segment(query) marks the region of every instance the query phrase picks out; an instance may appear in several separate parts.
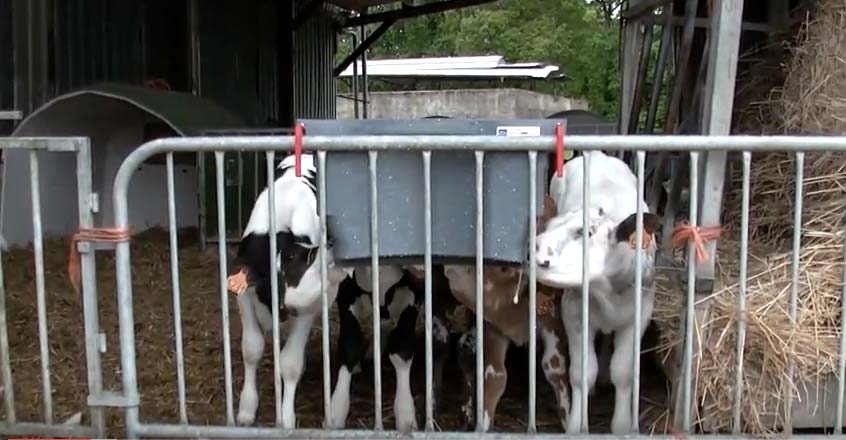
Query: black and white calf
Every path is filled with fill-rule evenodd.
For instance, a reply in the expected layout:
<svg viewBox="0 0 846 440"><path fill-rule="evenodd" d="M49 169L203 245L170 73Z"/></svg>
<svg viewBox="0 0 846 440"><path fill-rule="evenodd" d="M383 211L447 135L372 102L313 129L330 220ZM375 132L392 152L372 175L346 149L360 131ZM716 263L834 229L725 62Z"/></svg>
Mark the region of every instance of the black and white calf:
<svg viewBox="0 0 846 440"><path fill-rule="evenodd" d="M241 344L244 367L244 382L240 397L237 423L248 426L254 422L258 403L256 371L264 351L266 334L272 331L271 292L271 276L278 276L278 290L280 305L289 310L288 335L280 354L281 372L284 388L282 407L282 420L284 428L294 428L296 424L294 405L296 389L304 368L305 345L316 317L321 313L321 280L319 259L320 227L316 204L315 180L316 170L312 154L304 154L301 158L302 177L296 177L294 170L294 156L288 156L278 165L274 184L275 198L275 230L271 234L268 213L269 196L267 187L257 198L239 247L235 266L245 272L250 286L237 300L242 324ZM351 271L334 266L330 248L327 252L329 285L326 290L333 302L339 284ZM271 274L270 239L276 239L277 253L274 264L277 274Z"/></svg>
<svg viewBox="0 0 846 440"><path fill-rule="evenodd" d="M425 292L424 280L419 272L395 266L380 266L379 276L381 332L380 346L394 367L396 378L396 388L393 406L396 429L406 433L417 428L415 405L411 388L411 369L417 344L416 327L421 315ZM340 323L337 351L338 367L337 378L331 401L332 419L329 427L339 429L344 427L350 410L350 391L352 375L360 371L372 347L362 329L364 325L372 325L372 287L370 267L355 268L354 275L345 279L339 287L337 301ZM443 310L443 300L450 299L449 285L441 270L433 270L433 394L438 398L443 369L449 348L449 333Z"/></svg>
<svg viewBox="0 0 846 440"><path fill-rule="evenodd" d="M550 188L551 195L558 207L557 216L548 223L545 232L537 236L538 283L565 289L561 306L561 316L567 335L571 360L569 372L573 398L567 429L567 433L577 433L582 426L581 387L581 333L583 234L588 233L589 254L590 312L588 326L589 338L587 385L592 390L597 378L598 364L593 342L599 332L613 335L613 351L610 361L610 376L615 388L615 405L611 427L614 434L628 433L632 427L632 370L634 338L642 338L651 318L654 304L654 287L657 216L650 214L644 201L637 198L637 178L622 160L598 152L590 152L590 199L588 228L583 228L584 155L566 162L563 178L553 178ZM635 334L635 254L636 212L638 202L643 210L642 302L640 334Z"/></svg>
<svg viewBox="0 0 846 440"><path fill-rule="evenodd" d="M281 372L284 385L282 406L283 428L293 428L296 424L294 405L296 388L303 371L306 341L315 320L321 312L321 286L319 256L320 230L315 187L316 170L312 154L303 154L301 163L302 177L295 176L293 155L286 158L278 165L274 185L277 254L275 263L280 305L288 310L288 335L280 354ZM269 240L268 193L266 188L257 198L238 250L236 266L246 273L250 287L238 297L242 326L242 351L244 366L244 384L241 392L237 420L239 424L248 425L254 423L258 402L256 371L264 351L265 335L272 330L272 300ZM407 431L416 428L415 407L411 392L410 373L415 347L415 330L419 308L423 300L423 280L398 267L380 267L381 315L390 328L381 342L397 373L397 389L394 402L396 428ZM359 368L368 348L360 324L370 321L371 289L370 267L354 270L334 266L330 238L327 252L329 285L327 289L330 303L337 300L340 317L340 328L337 354L340 364L337 381L331 402L332 413L327 425L337 428L344 427L349 410L351 377ZM448 346L446 328L437 312L434 317L433 350L437 390ZM433 276L433 294L443 289L438 277Z"/></svg>

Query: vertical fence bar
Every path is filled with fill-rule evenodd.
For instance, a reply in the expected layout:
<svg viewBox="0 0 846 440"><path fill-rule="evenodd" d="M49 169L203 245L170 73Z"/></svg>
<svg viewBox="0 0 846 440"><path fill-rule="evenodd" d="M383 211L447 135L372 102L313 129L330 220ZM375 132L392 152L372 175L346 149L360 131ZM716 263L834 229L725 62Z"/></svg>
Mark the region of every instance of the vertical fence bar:
<svg viewBox="0 0 846 440"><path fill-rule="evenodd" d="M83 304L82 311L84 324L85 344L86 375L88 380L88 393L95 395L102 393L103 389L103 379L100 361L100 327L97 298L97 272L96 265L97 261L93 249L89 247L89 251L80 253L80 273L82 277L82 298ZM86 138L79 142L76 154L77 205L79 209L79 228L94 228L94 210L92 197L91 154L91 142ZM98 436L102 437L106 436L106 426L105 409L101 407L91 406L91 424Z"/></svg>
<svg viewBox="0 0 846 440"><path fill-rule="evenodd" d="M834 428L834 434L838 435L842 434L844 402L844 385L846 385L846 368L846 234L844 234L843 251L843 269L841 295L840 302L841 308L840 312L841 316L839 345L838 366L838 392L836 402L836 408ZM2 273L2 268L0 268L0 276Z"/></svg>
<svg viewBox="0 0 846 440"><path fill-rule="evenodd" d="M369 156L370 209L371 259L372 306L373 310L372 317L373 333L374 391L374 410L375 424L374 429L383 430L382 410L381 355L381 328L380 307L381 303L379 279L379 240L378 217L378 200L377 167L378 153L370 150Z"/></svg>
<svg viewBox="0 0 846 440"><path fill-rule="evenodd" d="M199 151L196 153L197 167L197 190L200 195L198 198L199 224L199 229L201 240L201 249L205 252L210 232L206 230L206 223L209 217L207 202L206 173L206 161L208 156L206 152Z"/></svg>
<svg viewBox="0 0 846 440"><path fill-rule="evenodd" d="M476 398L476 431L484 431L484 421L484 376L483 372L484 364L484 292L483 288L484 278L483 268L484 246L484 228L483 177L484 151L475 151L476 191L476 277L475 284L476 290L475 294L476 314Z"/></svg>
<svg viewBox="0 0 846 440"><path fill-rule="evenodd" d="M424 302L425 312L425 373L426 389L425 402L426 414L425 431L434 431L433 384L433 371L432 313L432 217L431 194L431 151L422 152L424 188L424 248L425 294Z"/></svg>
<svg viewBox="0 0 846 440"><path fill-rule="evenodd" d="M683 415L682 419L683 427L688 433L691 429L691 404L692 400L693 350L694 325L695 281L695 246L692 241L688 243L687 262L688 276L687 285L686 306L685 313L683 375ZM689 200L690 214L689 222L692 227L697 227L698 209L698 190L699 152L690 152L690 196Z"/></svg>
<svg viewBox="0 0 846 440"><path fill-rule="evenodd" d="M182 331L181 304L178 249L177 227L176 216L173 152L168 152L166 157L167 175L168 206L170 249L173 311L174 331L177 371L179 418L182 424L188 424L187 416L184 361Z"/></svg>
<svg viewBox="0 0 846 440"><path fill-rule="evenodd" d="M8 332L6 308L6 295L2 261L2 249L0 249L0 369L2 373L4 402L6 411L5 418L10 423L16 422L16 418L14 392L13 382L10 359L10 347L8 337Z"/></svg>
<svg viewBox="0 0 846 440"><path fill-rule="evenodd" d="M537 322L537 288L536 284L537 270L536 260L537 210L536 200L537 196L537 151L528 151L529 171L529 287L528 291L529 301L528 305L529 311L529 363L528 406L528 432L533 433L537 432L536 419L536 403L537 383L536 366L537 340L536 336Z"/></svg>
<svg viewBox="0 0 846 440"><path fill-rule="evenodd" d="M278 288L277 263L276 220L274 168L275 162L275 151L266 151L266 168L269 224L269 245L270 265L269 269L271 290L272 338L274 373L275 421L277 426L282 426L282 392L280 350L279 313L279 295Z"/></svg>
<svg viewBox="0 0 846 440"><path fill-rule="evenodd" d="M643 258L643 217L645 161L646 152L636 151L637 195L635 251L635 300L632 372L632 425L631 430L635 433L639 432L640 375L641 332L642 322L642 308Z"/></svg>
<svg viewBox="0 0 846 440"><path fill-rule="evenodd" d="M239 150L237 153L237 168L238 172L237 185L237 223L238 227L237 231L239 234L244 230L243 219L243 201L244 179L244 173L243 154Z"/></svg>
<svg viewBox="0 0 846 440"><path fill-rule="evenodd" d="M260 153L256 152L253 156L253 186L254 184L253 191L253 198L256 199L260 193L259 182L259 171Z"/></svg>
<svg viewBox="0 0 846 440"><path fill-rule="evenodd" d="M794 210L792 248L792 272L789 302L789 311L791 323L795 327L797 323L800 261L802 226L802 201L804 173L804 152L797 152L796 157ZM792 419L794 380L795 365L792 360L788 364L788 387L786 391L784 420L785 432L792 432ZM791 340L791 345L795 344Z"/></svg>
<svg viewBox="0 0 846 440"><path fill-rule="evenodd" d="M326 151L318 151L319 207L321 234L321 244L319 249L321 264L320 268L321 272L321 331L323 370L324 421L331 421L331 383L329 321L328 277L327 245L328 241L326 210Z"/></svg>
<svg viewBox="0 0 846 440"><path fill-rule="evenodd" d="M96 257L94 251L89 246L89 252L81 253L80 260L80 268L82 279L83 309L87 375L89 394L96 395L102 393L103 385L100 352L100 340L97 283L96 276ZM91 148L89 139L85 138L80 141L76 156L77 173L79 221L79 228L94 228L94 209L92 197L93 192L92 185ZM90 407L92 426L99 437L104 437L106 433L105 407Z"/></svg>
<svg viewBox="0 0 846 440"><path fill-rule="evenodd" d="M224 187L224 153L220 151L215 151L217 206L218 229L219 273L223 346L224 350L225 400L227 425L234 425L234 412L232 388L231 353L230 341L228 297L226 275L227 271L225 202Z"/></svg>
<svg viewBox="0 0 846 440"><path fill-rule="evenodd" d="M37 150L30 150L30 176L33 224L33 244L35 263L35 276L38 324L41 365L44 421L48 424L53 424L52 391L50 375L46 299L43 240L41 213L39 166Z"/></svg>
<svg viewBox="0 0 846 440"><path fill-rule="evenodd" d="M737 355L732 434L740 434L742 430L743 369L746 328L746 304L747 282L748 248L748 231L749 225L750 195L751 152L743 152L742 199L742 205L739 273L737 307L738 311L737 328L736 357Z"/></svg>
<svg viewBox="0 0 846 440"><path fill-rule="evenodd" d="M137 375L135 341L135 328L132 295L131 247L129 240L116 243L115 265L117 296L117 306L120 346L120 353L121 381L124 396L131 404L125 408L126 438L133 439L138 437L139 419ZM113 188L114 223L116 228L129 229L127 197L128 178L124 177L118 172Z"/></svg>
<svg viewBox="0 0 846 440"><path fill-rule="evenodd" d="M588 358L587 353L590 348L589 327L589 247L588 238L590 234L583 233L582 242L583 249L581 307L582 305L581 316L581 375L580 379L581 387L581 423L580 433L588 433L589 429L588 412L588 396L589 392L587 371L588 367ZM590 152L585 152L583 161L584 173L583 212L583 227L586 232L590 226L589 208L590 204L590 162L591 156Z"/></svg>

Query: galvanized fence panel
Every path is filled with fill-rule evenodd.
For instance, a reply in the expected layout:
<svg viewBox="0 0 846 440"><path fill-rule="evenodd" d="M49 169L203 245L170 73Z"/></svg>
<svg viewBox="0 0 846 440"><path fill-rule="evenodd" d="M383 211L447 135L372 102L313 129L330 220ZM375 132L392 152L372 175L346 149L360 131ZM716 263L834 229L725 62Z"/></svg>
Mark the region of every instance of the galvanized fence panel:
<svg viewBox="0 0 846 440"><path fill-rule="evenodd" d="M47 290L45 284L44 239L42 223L41 181L50 178L40 175L39 154L45 152L56 154L74 154L76 159L77 193L80 230L94 227L93 214L97 211L96 198L92 188L91 161L91 150L88 138L69 137L65 138L0 138L0 151L17 150L29 152L29 162L33 231L33 247L35 262L35 296L39 345L40 371L42 387L42 406L43 422L19 421L15 409L14 376L11 366L11 357L8 333L8 321L2 259L0 254L0 370L2 374L4 401L6 411L5 420L0 421L0 433L7 435L73 436L101 437L105 436L104 398L99 349L100 341L94 249L85 241L78 242L83 311L86 366L90 420L88 425L73 425L57 424L54 419L53 388L62 384L51 383L49 339L48 335Z"/></svg>
<svg viewBox="0 0 846 440"><path fill-rule="evenodd" d="M269 438L288 437L333 438L514 438L523 434L438 432L434 430L432 400L432 293L431 156L433 152L457 150L475 151L476 231L476 368L477 428L481 428L484 377L483 332L483 244L484 234L482 185L485 152L520 151L527 153L530 170L530 242L535 243L536 154L555 151L556 137L426 136L307 136L303 148L317 152L319 181L319 211L322 230L320 254L323 289L321 310L324 402L324 417L330 418L329 348L326 243L326 151L367 151L369 155L374 341L375 425L369 430L287 429L282 427L280 408L278 302L278 286L272 276L274 369L276 374L274 382L277 409L275 427L232 427L232 382L228 343L228 329L224 329L227 426L190 425L183 416L180 424L146 423L139 419L137 405L126 405L126 435L131 438L143 436L237 438L244 437ZM426 423L423 431L406 434L384 430L381 416L379 342L379 269L377 204L378 192L376 181L379 152L397 148L419 151L423 158L425 231L424 265L425 269L426 377ZM726 136L569 136L566 148L576 150L635 151L638 197L644 197L645 152L683 152L690 162L690 195L698 195L699 175L698 159L701 152L718 151L743 153L741 277L746 277L747 265L751 153L777 151L794 153L797 160L796 191L794 221L801 226L802 161L806 152L846 151L846 137ZM114 182L115 227L119 229L128 227L127 187L138 165L154 154L184 152L215 152L218 158L217 186L219 213L223 213L222 180L222 154L232 151L254 153L265 151L268 156L268 186L273 191L272 165L275 151L290 151L295 146L293 137L253 136L173 138L152 141L133 151L123 162ZM117 278L120 321L121 361L125 400L137 403L138 394L136 374L129 242L117 243ZM681 431L693 435L694 318L696 245L691 241L687 247L688 262L681 395ZM702 435L715 438L740 436L744 321L739 319L737 388L734 393L733 435ZM588 275L588 234L583 234L582 336L580 343L583 354L589 347L587 326L590 309ZM582 356L579 399L581 416L581 434L597 438L614 438L604 435L588 434L588 398L587 356ZM796 321L801 227L794 230L792 278L790 300L791 320ZM527 435L537 438L558 438L560 434L536 434L536 379L531 367ZM641 246L636 246L636 307L642 306L643 297L642 278L643 252ZM537 263L532 257L529 262L529 304L537 305ZM530 306L530 367L535 366L537 310ZM590 221L587 214L590 198L589 155L585 159L584 223ZM226 304L224 279L226 275L225 249L221 243L220 255L221 300ZM643 243L643 206L637 205L636 241ZM696 196L690 199L690 224L696 229L699 209ZM632 359L633 384L640 380L640 355ZM746 284L743 279L738 296L738 309L745 310ZM638 403L633 403L633 431L638 429ZM632 393L634 402L638 402L640 390L636 384ZM223 323L228 328L228 309L223 308ZM636 336L634 344L635 354L640 352L640 339ZM184 391L180 385L180 408L184 408ZM644 325L640 318L635 318L636 332ZM843 373L838 376L838 386L843 390ZM271 255L275 255L275 241L270 239ZM836 408L842 413L842 392ZM220 218L219 228L224 228L225 219ZM529 253L534 256L534 246L530 246ZM841 353L846 350L841 338ZM841 355L840 370L845 369ZM676 438L669 435L656 438Z"/></svg>

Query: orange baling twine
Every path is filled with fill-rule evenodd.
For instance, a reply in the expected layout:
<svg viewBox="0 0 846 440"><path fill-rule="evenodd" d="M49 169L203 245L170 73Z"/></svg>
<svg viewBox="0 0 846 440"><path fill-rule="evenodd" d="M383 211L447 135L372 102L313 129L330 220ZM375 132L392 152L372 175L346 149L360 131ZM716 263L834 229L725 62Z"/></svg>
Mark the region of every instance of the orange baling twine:
<svg viewBox="0 0 846 440"><path fill-rule="evenodd" d="M671 238L671 243L673 247L678 248L683 246L692 240L694 245L696 259L698 263L702 263L708 260L709 256L705 248L706 242L719 238L721 231L720 226L708 227L699 227L690 225L688 222L683 222L673 230Z"/></svg>
<svg viewBox="0 0 846 440"><path fill-rule="evenodd" d="M71 236L70 245L70 249L68 263L68 275L75 290L79 295L81 283L80 255L76 244L81 241L88 242L108 242L115 243L128 242L130 239L130 233L128 228L84 228L79 230Z"/></svg>
<svg viewBox="0 0 846 440"><path fill-rule="evenodd" d="M249 285L246 271L242 268L238 273L231 275L227 278L227 286L228 290L236 295L240 295L244 293Z"/></svg>

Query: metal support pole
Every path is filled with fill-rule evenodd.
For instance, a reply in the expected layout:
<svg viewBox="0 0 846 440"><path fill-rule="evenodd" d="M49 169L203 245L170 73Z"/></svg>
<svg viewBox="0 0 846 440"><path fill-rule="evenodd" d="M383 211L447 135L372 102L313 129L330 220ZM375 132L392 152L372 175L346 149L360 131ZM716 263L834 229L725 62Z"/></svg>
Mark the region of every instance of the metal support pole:
<svg viewBox="0 0 846 440"><path fill-rule="evenodd" d="M740 36L740 29L743 6L743 0L715 0L715 7L710 36L709 61L704 100L702 126L706 128L706 135L725 135L730 134ZM727 153L723 151L705 152L705 165L702 187L701 211L698 224L706 227L719 225L725 175ZM697 284L702 294L712 291L715 271L714 258L712 258L696 267ZM709 255L715 255L717 241L711 241L705 246ZM691 197L697 197L697 193L691 192Z"/></svg>

